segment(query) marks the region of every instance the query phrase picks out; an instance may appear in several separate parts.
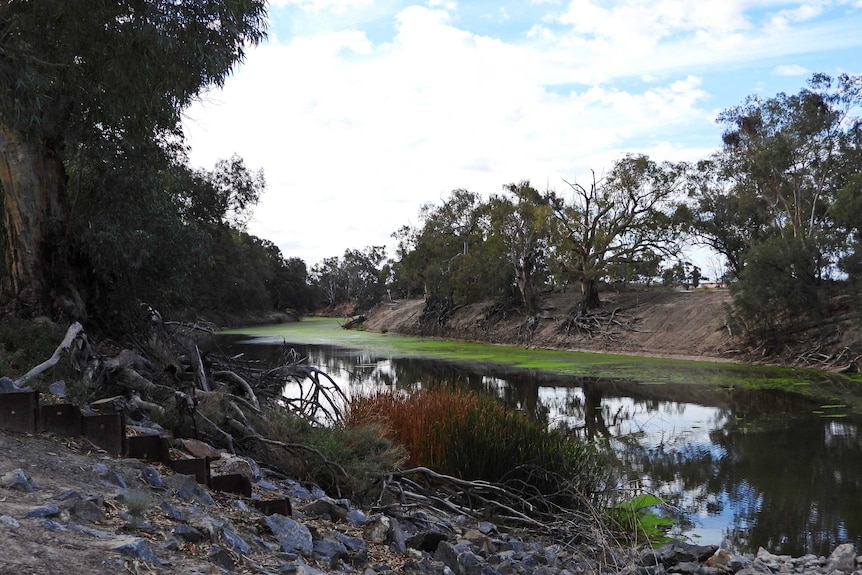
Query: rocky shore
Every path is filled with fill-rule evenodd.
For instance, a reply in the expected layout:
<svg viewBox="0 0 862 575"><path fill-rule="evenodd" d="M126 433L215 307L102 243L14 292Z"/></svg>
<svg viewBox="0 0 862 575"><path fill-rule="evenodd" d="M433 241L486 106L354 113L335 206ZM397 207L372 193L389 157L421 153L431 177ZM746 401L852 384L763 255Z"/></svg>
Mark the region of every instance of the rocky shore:
<svg viewBox="0 0 862 575"><path fill-rule="evenodd" d="M213 467L245 474L253 483L251 498L206 489L191 476L174 473L162 465L112 457L80 439L60 438L50 435L0 432L0 537L3 541L0 574L111 573L244 573L281 574L360 573L364 575L411 574L502 575L564 575L614 573L653 575L676 573L698 575L792 573L838 575L862 574L855 548L841 544L829 557L774 555L763 549L752 555L733 554L719 548L675 541L656 548L646 545L629 548L585 536L581 541L559 540L546 533L510 529L492 522L444 514L438 510L395 506L378 513L358 508L351 502L260 467L253 460L221 452ZM255 499L288 499L291 509L268 514L255 508ZM177 447L192 447L189 443L178 442Z"/></svg>

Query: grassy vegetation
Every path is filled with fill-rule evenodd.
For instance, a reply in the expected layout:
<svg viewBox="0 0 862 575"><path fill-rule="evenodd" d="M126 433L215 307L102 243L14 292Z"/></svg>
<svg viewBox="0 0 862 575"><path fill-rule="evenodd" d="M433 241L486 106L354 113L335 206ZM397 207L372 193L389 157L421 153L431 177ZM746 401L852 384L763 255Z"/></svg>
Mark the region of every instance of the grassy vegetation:
<svg viewBox="0 0 862 575"><path fill-rule="evenodd" d="M547 423L536 420L519 411L508 408L491 396L466 391L439 389L410 394L386 392L351 399L347 425L352 426L378 424L393 442L407 449L409 465L427 467L441 473L468 480L478 479L521 487L525 486L560 505L574 507L589 503L595 505L601 500L611 479L603 457L593 446L577 440L562 429L548 429Z"/></svg>

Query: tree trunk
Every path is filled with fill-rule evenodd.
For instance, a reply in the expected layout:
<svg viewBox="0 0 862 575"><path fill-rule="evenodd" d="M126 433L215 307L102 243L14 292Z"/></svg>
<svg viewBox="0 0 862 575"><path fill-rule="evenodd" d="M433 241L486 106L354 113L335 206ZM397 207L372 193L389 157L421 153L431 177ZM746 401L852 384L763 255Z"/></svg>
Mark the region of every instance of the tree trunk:
<svg viewBox="0 0 862 575"><path fill-rule="evenodd" d="M532 275L532 265L515 265L516 284L521 296L523 305L525 306L527 314L531 316L535 314L538 308L537 300L533 284Z"/></svg>
<svg viewBox="0 0 862 575"><path fill-rule="evenodd" d="M62 225L62 207L65 184L65 172L60 158L40 140L26 140L0 123L0 190L3 200L5 254L6 272L1 281L4 300L14 300L17 314L36 315L47 313L49 307L47 267L49 263L47 239L50 225Z"/></svg>
<svg viewBox="0 0 862 575"><path fill-rule="evenodd" d="M599 297L598 284L597 280L593 278L588 278L584 277L581 281L582 299L580 304L581 312L585 313L601 306L601 302Z"/></svg>

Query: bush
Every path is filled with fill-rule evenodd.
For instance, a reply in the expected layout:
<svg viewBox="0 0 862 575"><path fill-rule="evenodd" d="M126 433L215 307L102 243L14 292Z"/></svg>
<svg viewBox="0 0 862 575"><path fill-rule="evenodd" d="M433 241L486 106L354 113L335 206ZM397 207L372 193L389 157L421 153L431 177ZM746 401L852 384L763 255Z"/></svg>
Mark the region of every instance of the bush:
<svg viewBox="0 0 862 575"><path fill-rule="evenodd" d="M407 448L409 465L428 467L438 472L469 480L484 480L504 484L517 485L520 491L526 486L561 505L577 507L585 502L599 504L610 478L609 469L593 446L579 441L561 429L553 429L519 411L507 408L493 396L463 391L436 390L419 392L412 395L382 392L370 396L353 398L349 407L348 425L379 424L392 441Z"/></svg>

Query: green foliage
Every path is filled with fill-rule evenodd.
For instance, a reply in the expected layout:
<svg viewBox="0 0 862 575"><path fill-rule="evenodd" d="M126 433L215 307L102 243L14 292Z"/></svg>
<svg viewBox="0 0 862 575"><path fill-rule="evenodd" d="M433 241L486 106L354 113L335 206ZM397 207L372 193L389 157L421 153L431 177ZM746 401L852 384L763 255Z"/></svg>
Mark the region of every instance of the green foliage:
<svg viewBox="0 0 862 575"><path fill-rule="evenodd" d="M426 466L439 472L470 480L479 479L522 486L527 485L559 504L580 508L585 502L597 503L608 483L610 474L599 453L591 445L577 440L561 429L548 429L546 424L531 418L521 412L507 408L496 399L488 395L442 389L405 395L385 393L351 399L349 420L354 424L379 422L393 441L407 449L411 465Z"/></svg>
<svg viewBox="0 0 862 575"><path fill-rule="evenodd" d="M369 246L364 250L346 249L342 258L334 257L326 258L311 269L311 282L324 296L328 305L334 306L340 303L351 302L360 310L367 310L380 301L385 292L388 267L382 265L385 258L385 246Z"/></svg>
<svg viewBox="0 0 862 575"><path fill-rule="evenodd" d="M650 543L661 544L669 541L668 530L677 524L676 520L660 515L652 510L665 504L664 500L652 494L640 494L608 508L607 512L611 525L636 541L645 537Z"/></svg>
<svg viewBox="0 0 862 575"><path fill-rule="evenodd" d="M375 480L399 466L404 461L404 450L390 443L377 424L371 423L361 425L325 427L314 425L290 412L278 407L267 407L259 414L247 413L250 424L263 437L273 439L283 445L265 443L252 438L245 439L237 448L267 466L304 481L316 484L328 492L363 502L369 494ZM223 403L210 399L201 401L198 409L223 428L229 428ZM188 417L174 422L188 427ZM173 428L180 434L191 430Z"/></svg>
<svg viewBox="0 0 862 575"><path fill-rule="evenodd" d="M862 77L840 76L836 79L816 73L798 94L781 94L765 99L751 95L742 105L724 111L718 119L725 127L722 150L700 166L692 187L697 202L692 226L700 239L727 257L731 274L740 280L734 289L734 302L737 318L757 335L776 335L790 327L821 316L821 287L837 268L846 271L854 280L859 268L860 206L858 198L862 189L862 124L858 115L862 101Z"/></svg>
<svg viewBox="0 0 862 575"><path fill-rule="evenodd" d="M0 376L6 376L16 379L51 356L65 335L65 328L50 322L40 322L8 317L0 321ZM52 381L57 379L77 377L76 373L69 363L65 361L58 364L51 372Z"/></svg>
<svg viewBox="0 0 862 575"><path fill-rule="evenodd" d="M756 245L750 250L746 260L746 265L738 281L731 286L734 297L734 310L738 319L746 328L749 333L762 337L778 337L787 327L822 317L823 311L820 300L820 287L821 255L815 245L799 240L787 240L780 238L772 238Z"/></svg>
<svg viewBox="0 0 862 575"><path fill-rule="evenodd" d="M656 163L643 155L633 155L617 161L604 179L598 180L594 177L588 187L575 183L569 183L572 194L571 201L552 191L547 192L546 200L552 208L555 221L552 240L558 254L554 267L558 276L557 283L566 283L571 280L580 282L583 296L582 308L586 310L599 306L598 282L617 264L633 263L647 266L654 261L656 254L669 255L679 253L678 223L674 217L675 209L674 202L682 189L686 166L682 164Z"/></svg>

